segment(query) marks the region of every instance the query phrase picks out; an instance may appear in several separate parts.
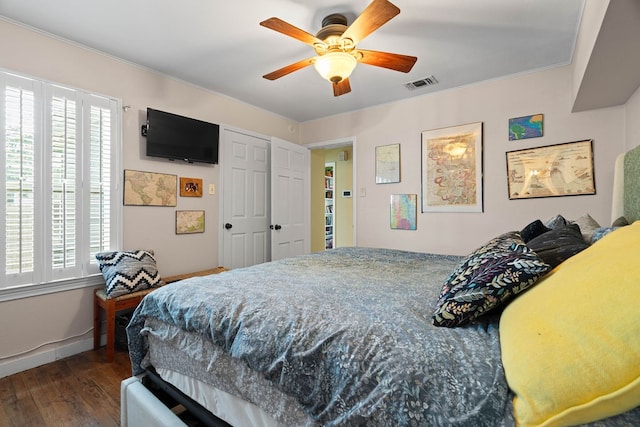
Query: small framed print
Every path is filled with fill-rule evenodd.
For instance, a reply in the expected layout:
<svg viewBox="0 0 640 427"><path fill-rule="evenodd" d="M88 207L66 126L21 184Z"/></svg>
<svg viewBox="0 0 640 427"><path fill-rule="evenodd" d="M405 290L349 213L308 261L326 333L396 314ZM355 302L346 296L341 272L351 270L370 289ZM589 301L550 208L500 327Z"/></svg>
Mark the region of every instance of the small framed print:
<svg viewBox="0 0 640 427"><path fill-rule="evenodd" d="M509 119L509 141L524 139L542 137L543 135L543 114L534 114L534 115L512 118Z"/></svg>
<svg viewBox="0 0 640 427"><path fill-rule="evenodd" d="M192 178L180 177L180 197L202 197L202 187L203 183L202 179L196 178Z"/></svg>
<svg viewBox="0 0 640 427"><path fill-rule="evenodd" d="M375 179L376 184L396 183L400 183L400 144L390 144L392 145L379 146L375 147L375 159L376 175Z"/></svg>
<svg viewBox="0 0 640 427"><path fill-rule="evenodd" d="M416 230L417 194L392 194L390 204L390 229Z"/></svg>
<svg viewBox="0 0 640 427"><path fill-rule="evenodd" d="M205 229L205 210L178 210L176 213L176 234L183 234L204 233Z"/></svg>

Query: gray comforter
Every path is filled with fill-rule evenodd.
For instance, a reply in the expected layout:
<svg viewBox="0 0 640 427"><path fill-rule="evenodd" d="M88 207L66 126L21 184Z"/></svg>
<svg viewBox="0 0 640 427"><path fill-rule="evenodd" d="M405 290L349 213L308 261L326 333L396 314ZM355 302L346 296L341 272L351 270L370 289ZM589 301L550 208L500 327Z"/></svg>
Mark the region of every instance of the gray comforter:
<svg viewBox="0 0 640 427"><path fill-rule="evenodd" d="M497 323L491 319L465 327L452 329L433 327L431 315L443 281L462 258L392 250L357 248L340 248L204 277L190 279L165 286L147 296L137 310L128 328L130 352L134 374L141 374L147 349L145 322L149 317L206 337L230 356L241 360L285 393L294 396L312 418L322 425L412 426L419 425L446 425L491 426L504 424L510 413L508 408L510 397L501 364Z"/></svg>

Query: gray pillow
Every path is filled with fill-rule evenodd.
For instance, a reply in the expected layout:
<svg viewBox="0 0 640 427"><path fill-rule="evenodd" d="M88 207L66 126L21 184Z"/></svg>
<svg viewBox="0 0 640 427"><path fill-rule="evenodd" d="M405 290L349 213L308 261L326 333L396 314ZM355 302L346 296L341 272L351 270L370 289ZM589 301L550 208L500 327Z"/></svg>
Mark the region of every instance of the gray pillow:
<svg viewBox="0 0 640 427"><path fill-rule="evenodd" d="M567 220L561 215L559 214L546 220L544 223L545 226L550 229L553 229L567 225Z"/></svg>
<svg viewBox="0 0 640 427"><path fill-rule="evenodd" d="M597 230L601 227L597 221L592 218L589 214L586 214L573 221L570 222L578 225L580 229L585 242L589 243L592 241L592 237L596 230Z"/></svg>
<svg viewBox="0 0 640 427"><path fill-rule="evenodd" d="M537 219L526 226L519 232L525 244L532 239L546 232L550 231L550 228L548 228L543 224L541 220Z"/></svg>
<svg viewBox="0 0 640 427"><path fill-rule="evenodd" d="M620 227L629 225L629 223L627 219L623 216L622 216L618 218L612 223L611 227Z"/></svg>
<svg viewBox="0 0 640 427"><path fill-rule="evenodd" d="M584 239L579 226L576 224L569 224L563 227L559 227L542 234L534 238L527 242L527 246L533 251L546 263L553 267L557 266L565 260L587 248L589 245Z"/></svg>

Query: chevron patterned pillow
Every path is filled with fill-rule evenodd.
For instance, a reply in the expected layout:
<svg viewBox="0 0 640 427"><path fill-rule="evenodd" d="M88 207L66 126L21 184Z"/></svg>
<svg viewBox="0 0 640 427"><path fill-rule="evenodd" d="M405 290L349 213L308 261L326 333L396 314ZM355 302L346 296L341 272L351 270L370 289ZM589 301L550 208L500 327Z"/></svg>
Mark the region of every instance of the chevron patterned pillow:
<svg viewBox="0 0 640 427"><path fill-rule="evenodd" d="M112 298L122 295L139 291L150 288L162 286L163 284L156 265L153 251L149 250L138 250L136 251L116 251L104 252L96 254L96 258L106 283L106 294L108 298Z"/></svg>

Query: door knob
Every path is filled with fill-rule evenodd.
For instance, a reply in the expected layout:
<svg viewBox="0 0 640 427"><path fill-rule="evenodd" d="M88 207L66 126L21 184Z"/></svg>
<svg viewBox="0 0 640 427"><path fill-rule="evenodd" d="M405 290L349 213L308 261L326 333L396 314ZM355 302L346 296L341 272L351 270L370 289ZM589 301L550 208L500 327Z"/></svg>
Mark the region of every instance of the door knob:
<svg viewBox="0 0 640 427"><path fill-rule="evenodd" d="M225 223L224 227L228 230L232 228L232 224L228 223Z"/></svg>
<svg viewBox="0 0 640 427"><path fill-rule="evenodd" d="M274 228L276 229L274 230L279 230L283 227L280 225L276 224Z"/></svg>

